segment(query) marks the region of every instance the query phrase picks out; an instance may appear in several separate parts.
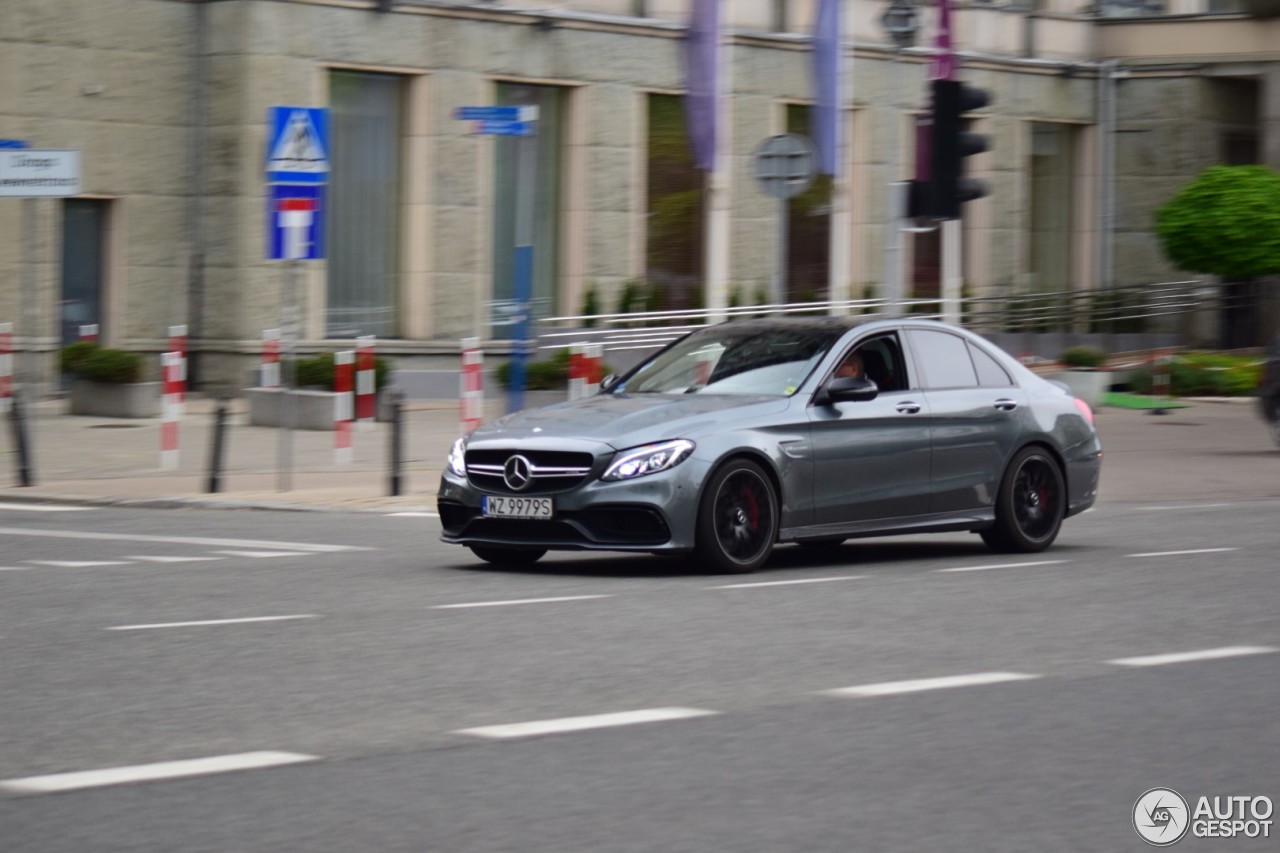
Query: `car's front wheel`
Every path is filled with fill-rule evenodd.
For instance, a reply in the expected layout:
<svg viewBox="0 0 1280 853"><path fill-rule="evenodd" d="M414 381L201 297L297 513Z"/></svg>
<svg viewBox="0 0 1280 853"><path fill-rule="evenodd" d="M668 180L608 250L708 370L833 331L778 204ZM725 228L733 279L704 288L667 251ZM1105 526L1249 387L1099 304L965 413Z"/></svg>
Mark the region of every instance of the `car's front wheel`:
<svg viewBox="0 0 1280 853"><path fill-rule="evenodd" d="M514 568L532 565L545 555L547 549L507 548L472 545L468 548L479 558L489 563L497 566Z"/></svg>
<svg viewBox="0 0 1280 853"><path fill-rule="evenodd" d="M1044 448L1028 447L1019 452L1006 469L996 501L996 524L980 533L983 539L993 550L1001 552L1037 552L1046 549L1058 535L1066 508L1065 480L1056 461Z"/></svg>
<svg viewBox="0 0 1280 853"><path fill-rule="evenodd" d="M737 459L725 464L714 473L707 485L698 512L697 535L697 556L719 571L736 572L751 572L763 565L770 556L777 536L779 521L778 500L769 477L759 465L747 459Z"/></svg>

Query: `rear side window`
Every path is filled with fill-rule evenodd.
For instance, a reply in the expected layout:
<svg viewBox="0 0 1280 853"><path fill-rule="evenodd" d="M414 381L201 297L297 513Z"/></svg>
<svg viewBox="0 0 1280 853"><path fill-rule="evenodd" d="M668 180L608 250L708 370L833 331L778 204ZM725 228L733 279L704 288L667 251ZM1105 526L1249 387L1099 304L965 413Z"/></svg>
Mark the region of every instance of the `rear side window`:
<svg viewBox="0 0 1280 853"><path fill-rule="evenodd" d="M923 374L923 387L927 389L970 388L979 386L978 377L965 340L949 333L931 330L911 329L907 334Z"/></svg>
<svg viewBox="0 0 1280 853"><path fill-rule="evenodd" d="M983 387L1008 387L1014 384L1010 376L994 358L977 346L970 343L969 349L977 374L979 384Z"/></svg>

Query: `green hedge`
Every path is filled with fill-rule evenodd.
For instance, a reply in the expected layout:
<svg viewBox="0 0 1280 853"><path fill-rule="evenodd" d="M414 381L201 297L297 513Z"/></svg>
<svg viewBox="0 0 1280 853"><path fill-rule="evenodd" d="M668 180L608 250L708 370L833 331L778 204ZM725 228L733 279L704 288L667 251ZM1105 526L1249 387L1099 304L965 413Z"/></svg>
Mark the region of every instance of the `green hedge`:
<svg viewBox="0 0 1280 853"><path fill-rule="evenodd" d="M1082 368L1100 368L1106 363L1107 355L1103 350L1093 347L1079 346L1066 349L1060 354L1059 360L1064 366Z"/></svg>
<svg viewBox="0 0 1280 853"><path fill-rule="evenodd" d="M111 384L126 384L142 382L144 377L143 355L134 352L100 347L92 341L77 341L63 347L59 354L59 366L61 371L87 381Z"/></svg>
<svg viewBox="0 0 1280 853"><path fill-rule="evenodd" d="M300 388L314 387L333 391L336 372L334 353L325 352L297 359L295 363L294 386ZM380 390L388 384L393 370L389 361L382 357L375 357L375 388Z"/></svg>
<svg viewBox="0 0 1280 853"><path fill-rule="evenodd" d="M1172 396L1249 396L1255 392L1261 380L1262 362L1256 357L1234 356L1211 353L1187 353L1175 357L1170 365L1169 389ZM1135 393L1153 394L1153 368L1149 365L1134 372L1129 380Z"/></svg>
<svg viewBox="0 0 1280 853"><path fill-rule="evenodd" d="M526 390L553 390L567 387L569 376L570 349L556 350L550 359L526 361ZM495 371L496 380L504 390L510 387L511 362L507 361L499 365ZM601 365L601 376L607 375L614 371L607 365Z"/></svg>

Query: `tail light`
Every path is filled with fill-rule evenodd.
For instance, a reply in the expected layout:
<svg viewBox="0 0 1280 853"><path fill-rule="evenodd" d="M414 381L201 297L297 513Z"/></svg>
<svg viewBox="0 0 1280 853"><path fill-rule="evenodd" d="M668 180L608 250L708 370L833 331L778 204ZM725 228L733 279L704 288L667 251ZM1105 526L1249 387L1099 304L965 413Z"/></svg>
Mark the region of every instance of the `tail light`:
<svg viewBox="0 0 1280 853"><path fill-rule="evenodd" d="M1073 400L1077 408L1088 423L1094 427L1094 414L1088 403L1077 397Z"/></svg>

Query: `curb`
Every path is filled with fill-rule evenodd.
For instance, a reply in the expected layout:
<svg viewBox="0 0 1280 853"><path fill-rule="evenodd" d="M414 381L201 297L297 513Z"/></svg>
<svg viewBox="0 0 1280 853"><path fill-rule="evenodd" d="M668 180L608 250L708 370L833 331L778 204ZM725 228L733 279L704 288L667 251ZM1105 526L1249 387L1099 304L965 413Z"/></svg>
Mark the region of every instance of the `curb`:
<svg viewBox="0 0 1280 853"><path fill-rule="evenodd" d="M156 509L252 510L269 511L389 514L389 511L402 512L435 512L435 505L386 505L378 507L350 507L327 504L296 503L285 501L244 500L178 496L149 498L104 497L37 492L14 493L0 490L0 501L17 503L50 504L123 508Z"/></svg>

